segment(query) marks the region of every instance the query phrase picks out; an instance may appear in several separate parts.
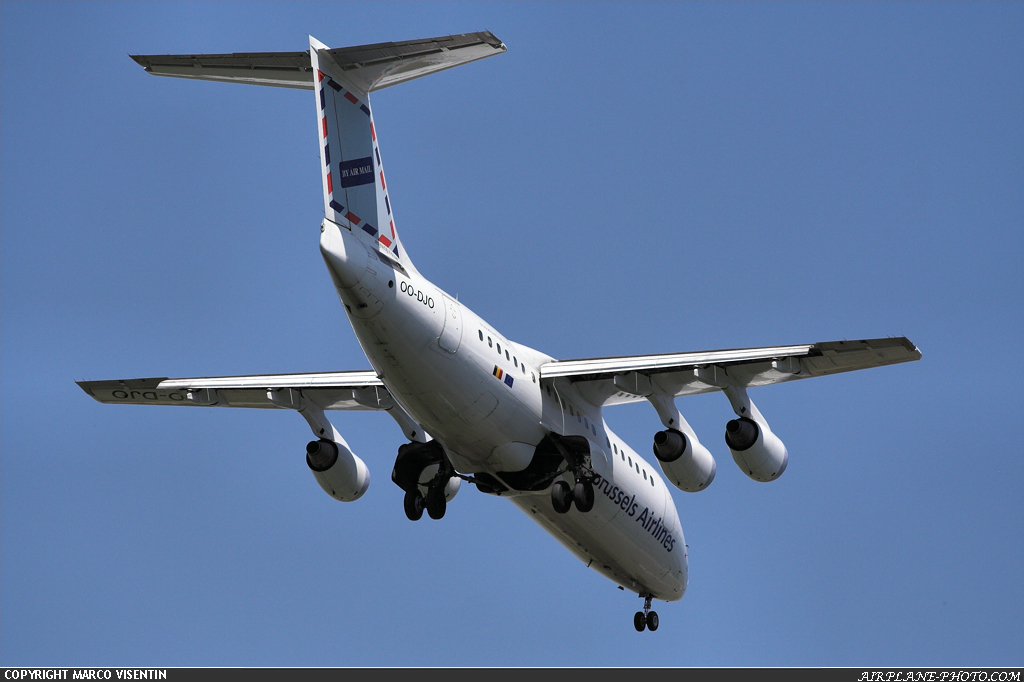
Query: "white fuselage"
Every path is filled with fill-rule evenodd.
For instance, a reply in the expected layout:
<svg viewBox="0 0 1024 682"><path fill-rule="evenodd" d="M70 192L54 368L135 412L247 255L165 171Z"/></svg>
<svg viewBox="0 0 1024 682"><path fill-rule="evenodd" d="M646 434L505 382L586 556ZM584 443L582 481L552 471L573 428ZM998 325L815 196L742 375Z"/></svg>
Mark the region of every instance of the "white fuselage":
<svg viewBox="0 0 1024 682"><path fill-rule="evenodd" d="M551 431L563 436L583 436L589 439L594 470L599 474L593 510L583 515L574 508L564 515L554 512L548 487L539 492L501 492L589 566L631 591L668 601L681 599L687 584L687 552L671 492L652 466L614 435L604 422L601 407L588 403L568 380L541 381L539 367L553 358L504 338L496 329L420 275L408 262L403 269L385 256L378 256L346 228L324 221L320 248L358 341L371 364L395 400L420 426L442 445L456 470L464 474L518 472L528 465L538 443Z"/></svg>

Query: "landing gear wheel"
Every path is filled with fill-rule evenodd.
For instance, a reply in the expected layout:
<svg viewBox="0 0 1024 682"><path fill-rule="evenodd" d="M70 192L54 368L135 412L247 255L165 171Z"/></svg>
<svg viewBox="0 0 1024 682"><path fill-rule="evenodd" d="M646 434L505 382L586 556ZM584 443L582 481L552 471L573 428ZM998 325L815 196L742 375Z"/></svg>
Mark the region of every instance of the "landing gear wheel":
<svg viewBox="0 0 1024 682"><path fill-rule="evenodd" d="M404 497L404 508L408 519L412 521L417 521L422 517L424 506L424 499L418 490L414 489L407 492Z"/></svg>
<svg viewBox="0 0 1024 682"><path fill-rule="evenodd" d="M577 482L574 490L573 497L577 510L582 513L587 513L593 509L595 498L594 489L592 483L586 480L582 480Z"/></svg>
<svg viewBox="0 0 1024 682"><path fill-rule="evenodd" d="M572 505L573 499L573 494L568 485L565 481L559 480L552 486L551 495L551 499L554 510L559 514L563 514L567 513Z"/></svg>
<svg viewBox="0 0 1024 682"><path fill-rule="evenodd" d="M640 595L644 600L643 612L638 611L634 617L634 625L637 631L642 631L646 628L653 632L657 630L659 626L659 619L657 613L651 610L652 595L640 593Z"/></svg>
<svg viewBox="0 0 1024 682"><path fill-rule="evenodd" d="M650 611L646 617L646 621L648 629L653 632L657 630L659 625L659 621L657 613L654 611Z"/></svg>
<svg viewBox="0 0 1024 682"><path fill-rule="evenodd" d="M440 485L429 488L426 500L426 507L428 515L433 519L438 520L444 517L446 510L445 486Z"/></svg>

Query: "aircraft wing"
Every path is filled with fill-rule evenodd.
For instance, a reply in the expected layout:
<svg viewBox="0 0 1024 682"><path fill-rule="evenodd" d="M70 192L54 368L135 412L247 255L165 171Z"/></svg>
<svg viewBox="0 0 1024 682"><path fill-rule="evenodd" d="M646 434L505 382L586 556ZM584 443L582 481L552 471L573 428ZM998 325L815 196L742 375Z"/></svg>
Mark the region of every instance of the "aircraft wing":
<svg viewBox="0 0 1024 682"><path fill-rule="evenodd" d="M306 400L326 410L388 410L394 405L390 395L374 371L338 372L169 379L164 377L135 379L76 382L85 392L101 403L114 404L182 405L222 407L301 409Z"/></svg>
<svg viewBox="0 0 1024 682"><path fill-rule="evenodd" d="M586 398L598 406L635 402L655 393L672 396L683 396L715 391L729 385L751 387L919 360L923 355L906 337L826 342L812 344L636 356L611 357L553 361L540 367L540 378L552 380L563 377L573 382Z"/></svg>

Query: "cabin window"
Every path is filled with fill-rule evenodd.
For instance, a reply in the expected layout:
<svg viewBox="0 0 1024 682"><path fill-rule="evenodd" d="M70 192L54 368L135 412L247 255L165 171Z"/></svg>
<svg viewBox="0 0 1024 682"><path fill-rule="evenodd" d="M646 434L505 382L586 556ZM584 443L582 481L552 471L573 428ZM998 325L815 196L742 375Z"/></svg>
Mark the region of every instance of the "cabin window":
<svg viewBox="0 0 1024 682"><path fill-rule="evenodd" d="M536 384L536 378L534 373L532 372L531 371L531 376L534 384L535 382Z"/></svg>
<svg viewBox="0 0 1024 682"><path fill-rule="evenodd" d="M519 365L517 359L514 355L513 358L514 367L518 368Z"/></svg>
<svg viewBox="0 0 1024 682"><path fill-rule="evenodd" d="M591 430L594 436L596 437L597 435L596 431L596 427L592 422L591 426Z"/></svg>
<svg viewBox="0 0 1024 682"><path fill-rule="evenodd" d="M505 356L507 361L510 360L510 355L508 350L506 348L505 352Z"/></svg>
<svg viewBox="0 0 1024 682"><path fill-rule="evenodd" d="M643 479L646 480L647 480L646 470L643 470L642 475L643 473Z"/></svg>
<svg viewBox="0 0 1024 682"><path fill-rule="evenodd" d="M631 468L633 465L631 458L630 456L628 459L628 463Z"/></svg>
<svg viewBox="0 0 1024 682"><path fill-rule="evenodd" d="M487 339L488 347L492 347L493 345L491 337L488 336Z"/></svg>
<svg viewBox="0 0 1024 682"><path fill-rule="evenodd" d="M586 418L584 418L583 422L586 429L589 429L590 427L590 426Z"/></svg>
<svg viewBox="0 0 1024 682"><path fill-rule="evenodd" d="M525 375L526 373L525 363L524 363L520 365L523 374Z"/></svg>
<svg viewBox="0 0 1024 682"><path fill-rule="evenodd" d="M652 475L649 480L652 487L654 487L654 479L653 475Z"/></svg>
<svg viewBox="0 0 1024 682"><path fill-rule="evenodd" d="M479 338L482 342L484 340L484 336L482 330L478 330Z"/></svg>
<svg viewBox="0 0 1024 682"><path fill-rule="evenodd" d="M500 343L497 343L496 346L498 354L501 355L501 350Z"/></svg>
<svg viewBox="0 0 1024 682"><path fill-rule="evenodd" d="M612 447L615 454L618 454L619 452L617 448L617 445L613 444L611 444L610 447Z"/></svg>

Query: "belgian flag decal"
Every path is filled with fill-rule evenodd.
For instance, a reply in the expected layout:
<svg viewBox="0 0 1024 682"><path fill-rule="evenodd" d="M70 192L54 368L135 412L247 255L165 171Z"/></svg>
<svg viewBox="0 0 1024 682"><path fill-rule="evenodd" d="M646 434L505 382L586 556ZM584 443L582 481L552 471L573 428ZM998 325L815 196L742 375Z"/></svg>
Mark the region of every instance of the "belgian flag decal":
<svg viewBox="0 0 1024 682"><path fill-rule="evenodd" d="M514 379L511 375L507 374L498 366L494 366L493 375L500 380L503 379L506 385L511 388L513 385Z"/></svg>

